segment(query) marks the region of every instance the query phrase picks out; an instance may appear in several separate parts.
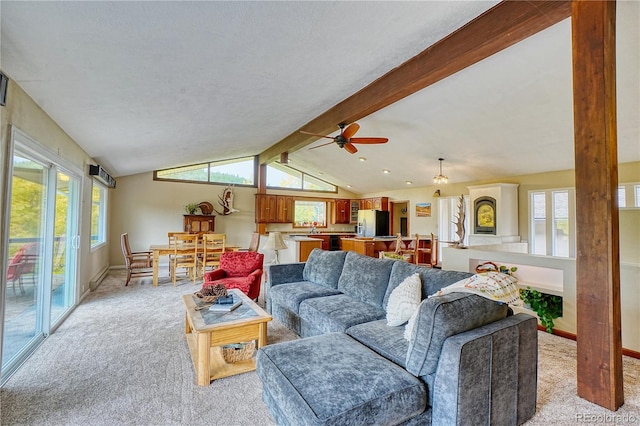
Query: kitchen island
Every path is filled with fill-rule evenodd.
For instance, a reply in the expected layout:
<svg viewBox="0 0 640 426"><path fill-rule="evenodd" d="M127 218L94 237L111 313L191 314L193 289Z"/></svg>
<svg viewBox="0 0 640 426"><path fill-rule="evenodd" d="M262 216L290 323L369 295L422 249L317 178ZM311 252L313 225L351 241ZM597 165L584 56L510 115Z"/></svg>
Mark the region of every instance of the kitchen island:
<svg viewBox="0 0 640 426"><path fill-rule="evenodd" d="M321 240L322 244L321 248L324 250L329 250L333 251L338 250L342 250L340 242L342 237L354 237L355 233L341 232L322 232L318 233L298 234L290 234L290 237L313 238Z"/></svg>
<svg viewBox="0 0 640 426"><path fill-rule="evenodd" d="M321 249L323 243L322 239L303 236L290 235L283 238L288 249L279 251L279 259L280 263L286 263L305 262L307 259L311 251L315 248Z"/></svg>
<svg viewBox="0 0 640 426"><path fill-rule="evenodd" d="M342 238L341 241L342 250L347 251L354 251L360 254L372 257L379 257L379 253L383 251L391 252L395 251L397 237L353 237L351 238ZM431 244L431 237L419 237L419 248L430 248ZM415 247L415 237L402 237L403 242L407 248L411 248ZM430 258L428 253L422 253L420 263L430 263Z"/></svg>

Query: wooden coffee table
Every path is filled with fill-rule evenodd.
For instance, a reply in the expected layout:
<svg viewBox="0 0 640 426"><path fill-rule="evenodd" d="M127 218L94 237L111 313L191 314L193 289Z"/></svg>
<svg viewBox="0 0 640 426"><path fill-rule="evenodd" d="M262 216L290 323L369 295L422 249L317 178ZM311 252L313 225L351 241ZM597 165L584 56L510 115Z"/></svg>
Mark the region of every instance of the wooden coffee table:
<svg viewBox="0 0 640 426"><path fill-rule="evenodd" d="M222 346L235 343L248 342L256 340L258 349L267 344L267 323L272 320L271 316L239 290L233 289L228 292L242 300L242 305L230 312L214 312L207 309L195 310L197 306L201 306L205 303L192 294L183 295L183 300L186 310L186 336L196 374L196 384L202 386L207 386L213 380L255 370L255 355L249 359L231 363L227 363L223 357Z"/></svg>

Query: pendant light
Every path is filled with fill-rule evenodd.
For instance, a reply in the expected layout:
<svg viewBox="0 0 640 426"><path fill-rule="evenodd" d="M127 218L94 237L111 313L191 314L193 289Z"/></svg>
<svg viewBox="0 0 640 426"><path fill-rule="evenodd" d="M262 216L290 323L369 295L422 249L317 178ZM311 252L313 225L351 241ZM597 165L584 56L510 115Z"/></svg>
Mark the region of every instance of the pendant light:
<svg viewBox="0 0 640 426"><path fill-rule="evenodd" d="M448 177L444 175L443 176L442 163L444 160L443 158L439 158L438 161L440 162L439 169L439 174L435 176L434 176L433 180L435 184L446 184L448 181Z"/></svg>

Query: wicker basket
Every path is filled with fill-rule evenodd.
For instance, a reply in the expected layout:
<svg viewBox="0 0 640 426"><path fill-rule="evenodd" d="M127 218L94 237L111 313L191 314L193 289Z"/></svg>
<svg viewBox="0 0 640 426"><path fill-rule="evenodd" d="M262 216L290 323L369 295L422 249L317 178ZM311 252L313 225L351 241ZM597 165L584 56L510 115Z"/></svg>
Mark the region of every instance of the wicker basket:
<svg viewBox="0 0 640 426"><path fill-rule="evenodd" d="M256 348L255 341L238 343L222 346L222 353L224 358L227 363L232 363L247 360L253 357Z"/></svg>

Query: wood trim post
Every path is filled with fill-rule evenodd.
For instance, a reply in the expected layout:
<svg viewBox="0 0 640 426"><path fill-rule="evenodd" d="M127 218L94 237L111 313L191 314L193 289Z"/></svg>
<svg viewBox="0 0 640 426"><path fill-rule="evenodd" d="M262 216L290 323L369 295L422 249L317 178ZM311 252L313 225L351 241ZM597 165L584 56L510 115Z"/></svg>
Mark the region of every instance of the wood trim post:
<svg viewBox="0 0 640 426"><path fill-rule="evenodd" d="M617 197L618 178L616 108L615 26L616 2L574 0L572 4L572 33L574 112L577 252L576 261L577 342L577 390L579 396L615 412L624 402L622 364L621 322L619 256L619 231Z"/></svg>
<svg viewBox="0 0 640 426"><path fill-rule="evenodd" d="M266 181L267 163L261 163L258 167L258 181L257 194L266 194ZM266 234L266 223L257 223L256 221L256 226L255 231L262 235ZM257 209L257 205L255 208Z"/></svg>

